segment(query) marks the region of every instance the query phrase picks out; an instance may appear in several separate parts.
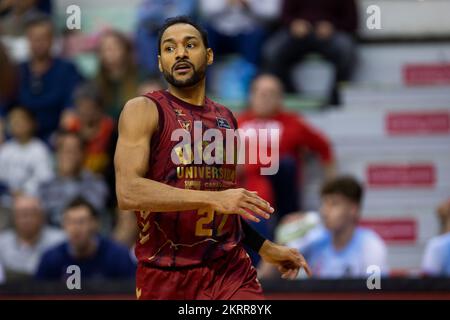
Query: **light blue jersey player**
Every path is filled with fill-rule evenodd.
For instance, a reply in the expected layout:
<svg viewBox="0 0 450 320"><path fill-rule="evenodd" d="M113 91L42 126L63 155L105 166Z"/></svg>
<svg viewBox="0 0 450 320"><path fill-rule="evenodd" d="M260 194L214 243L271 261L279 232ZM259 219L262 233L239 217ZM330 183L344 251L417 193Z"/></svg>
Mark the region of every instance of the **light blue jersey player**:
<svg viewBox="0 0 450 320"><path fill-rule="evenodd" d="M328 230L323 230L322 236L306 247L302 252L307 260L313 272L313 275L320 278L341 278L366 277L369 266L377 266L380 270L382 275L388 273L387 258L386 260L387 252L386 247L382 239L374 231L364 228L356 227L353 232L349 241L344 246L337 248L334 243L333 233Z"/></svg>
<svg viewBox="0 0 450 320"><path fill-rule="evenodd" d="M321 189L321 206L320 210L323 227L316 227L309 237L305 237L302 241L290 241L287 246L296 248L304 255L313 271L314 277L323 278L368 277L369 266L376 266L380 271L381 275L387 275L389 271L387 261L387 248L380 236L368 229L357 226L360 216L360 210L363 193L362 187L354 178L343 176L327 182Z"/></svg>

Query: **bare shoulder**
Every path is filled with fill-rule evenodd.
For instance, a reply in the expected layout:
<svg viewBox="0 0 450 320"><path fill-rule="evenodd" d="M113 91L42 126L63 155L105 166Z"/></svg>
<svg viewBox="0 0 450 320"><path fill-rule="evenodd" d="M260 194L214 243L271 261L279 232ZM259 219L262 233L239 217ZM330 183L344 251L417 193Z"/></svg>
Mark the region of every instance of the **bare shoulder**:
<svg viewBox="0 0 450 320"><path fill-rule="evenodd" d="M155 104L152 100L145 97L137 97L127 101L121 113L119 120L119 131L132 127L132 128L139 129L145 131L151 131L158 126L158 110Z"/></svg>
<svg viewBox="0 0 450 320"><path fill-rule="evenodd" d="M129 116L133 115L137 118L141 116L149 115L153 115L158 113L155 103L150 99L140 96L142 97L136 97L127 101L121 113L125 116Z"/></svg>

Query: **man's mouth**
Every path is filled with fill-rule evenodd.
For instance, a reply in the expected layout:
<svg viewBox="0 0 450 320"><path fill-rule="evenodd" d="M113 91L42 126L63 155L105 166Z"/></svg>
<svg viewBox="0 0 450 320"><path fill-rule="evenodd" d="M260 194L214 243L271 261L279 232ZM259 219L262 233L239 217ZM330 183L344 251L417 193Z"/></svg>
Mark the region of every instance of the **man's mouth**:
<svg viewBox="0 0 450 320"><path fill-rule="evenodd" d="M174 71L178 72L179 73L185 73L189 72L192 68L191 64L186 62L178 62L174 67Z"/></svg>

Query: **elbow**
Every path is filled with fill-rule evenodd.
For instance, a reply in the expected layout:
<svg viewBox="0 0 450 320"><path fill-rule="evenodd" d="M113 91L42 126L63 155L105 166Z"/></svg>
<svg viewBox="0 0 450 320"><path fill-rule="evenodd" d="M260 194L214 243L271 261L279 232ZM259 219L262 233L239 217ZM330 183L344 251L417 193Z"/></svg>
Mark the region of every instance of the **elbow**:
<svg viewBox="0 0 450 320"><path fill-rule="evenodd" d="M133 197L132 192L129 192L130 188L127 187L122 184L120 187L117 183L116 188L117 204L119 209L125 211L129 211L134 210L138 207L137 206Z"/></svg>

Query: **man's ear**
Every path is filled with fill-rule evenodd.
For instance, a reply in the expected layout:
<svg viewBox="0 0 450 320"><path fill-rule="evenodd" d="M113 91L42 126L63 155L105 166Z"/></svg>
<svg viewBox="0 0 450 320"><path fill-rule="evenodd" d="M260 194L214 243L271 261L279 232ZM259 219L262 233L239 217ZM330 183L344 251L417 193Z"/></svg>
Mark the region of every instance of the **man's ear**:
<svg viewBox="0 0 450 320"><path fill-rule="evenodd" d="M206 49L207 53L207 65L209 65L213 64L214 58L214 54L212 49L210 48L208 48Z"/></svg>
<svg viewBox="0 0 450 320"><path fill-rule="evenodd" d="M160 72L164 72L163 71L161 63L161 57L162 56L158 55L158 67Z"/></svg>

